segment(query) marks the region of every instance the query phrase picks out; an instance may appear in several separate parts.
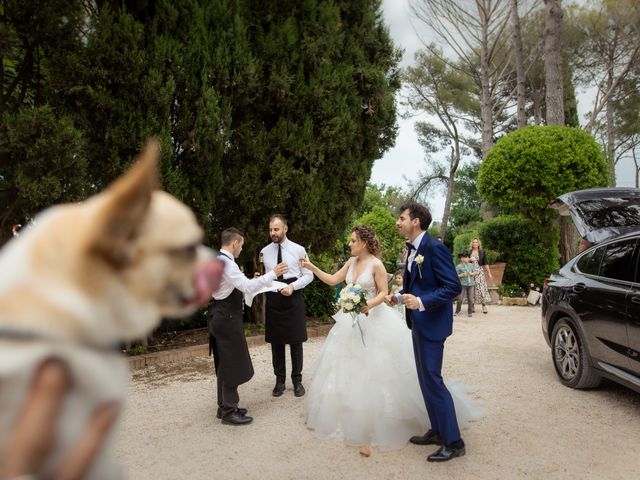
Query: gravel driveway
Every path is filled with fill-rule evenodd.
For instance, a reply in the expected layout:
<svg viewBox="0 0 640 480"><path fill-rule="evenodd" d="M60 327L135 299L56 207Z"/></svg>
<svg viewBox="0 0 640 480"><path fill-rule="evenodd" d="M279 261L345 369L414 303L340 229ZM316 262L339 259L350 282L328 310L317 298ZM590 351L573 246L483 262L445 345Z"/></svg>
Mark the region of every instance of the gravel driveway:
<svg viewBox="0 0 640 480"><path fill-rule="evenodd" d="M549 349L541 335L540 308L492 306L488 315L476 314L474 318L456 317L454 335L446 342L444 376L478 388L476 396L486 408L488 415L462 432L467 446L467 456L442 464L428 464L425 456L436 448L411 445L394 452L373 452L369 458L359 456L358 449L315 439L303 422L303 399L295 398L289 382L284 396L274 399L270 393L274 383L269 345L250 349L257 375L240 389L241 402L255 419L252 425L237 427L223 425L215 417L215 385L209 358L195 359L135 371L129 391L129 399L117 441L117 452L132 480L191 479L430 479L640 479L640 395L612 384L593 391L575 391L562 386L557 380L551 363ZM305 385L309 385L309 375L324 338L315 338L305 344Z"/></svg>

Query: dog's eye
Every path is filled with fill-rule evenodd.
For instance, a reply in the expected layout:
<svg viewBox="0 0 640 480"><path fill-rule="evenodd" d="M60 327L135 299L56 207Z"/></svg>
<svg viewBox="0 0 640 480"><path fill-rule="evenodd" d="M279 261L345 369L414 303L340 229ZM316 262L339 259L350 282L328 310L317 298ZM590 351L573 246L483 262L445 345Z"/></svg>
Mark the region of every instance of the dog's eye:
<svg viewBox="0 0 640 480"><path fill-rule="evenodd" d="M192 259L196 257L198 245L194 244L188 246L171 250L170 253L173 255L188 259Z"/></svg>

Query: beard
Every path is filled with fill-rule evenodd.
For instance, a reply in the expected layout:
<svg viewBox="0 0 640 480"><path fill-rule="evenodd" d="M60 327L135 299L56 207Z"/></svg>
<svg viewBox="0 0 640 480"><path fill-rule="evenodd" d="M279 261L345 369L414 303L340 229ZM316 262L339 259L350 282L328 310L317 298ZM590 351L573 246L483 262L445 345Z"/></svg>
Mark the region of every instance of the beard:
<svg viewBox="0 0 640 480"><path fill-rule="evenodd" d="M271 238L272 242L276 243L280 243L283 241L284 237L284 235L277 235L273 234L275 235L271 235Z"/></svg>

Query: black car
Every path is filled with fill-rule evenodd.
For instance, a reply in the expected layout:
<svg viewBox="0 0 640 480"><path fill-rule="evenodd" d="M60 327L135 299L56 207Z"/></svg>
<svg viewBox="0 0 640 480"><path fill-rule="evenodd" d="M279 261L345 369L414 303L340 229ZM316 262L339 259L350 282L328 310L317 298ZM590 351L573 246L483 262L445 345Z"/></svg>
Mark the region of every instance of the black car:
<svg viewBox="0 0 640 480"><path fill-rule="evenodd" d="M559 210L561 214L571 215L579 233L591 246L577 255L549 278L543 290L542 305L542 327L545 338L551 348L553 363L561 382L570 388L588 388L597 386L603 376L640 392L640 189L609 188L583 190L566 194L555 200L550 206Z"/></svg>

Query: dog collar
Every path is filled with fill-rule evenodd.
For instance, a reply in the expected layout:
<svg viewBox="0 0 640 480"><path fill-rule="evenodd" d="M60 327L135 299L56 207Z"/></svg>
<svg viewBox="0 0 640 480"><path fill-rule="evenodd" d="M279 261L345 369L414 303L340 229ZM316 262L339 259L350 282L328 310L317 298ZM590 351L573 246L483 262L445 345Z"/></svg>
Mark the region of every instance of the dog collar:
<svg viewBox="0 0 640 480"><path fill-rule="evenodd" d="M60 339L24 330L0 327L0 339L5 338L13 340L26 341L40 341L60 343ZM77 345L89 349L107 353L122 353L119 344L107 345L101 345L84 342L78 343L67 342L71 345Z"/></svg>

